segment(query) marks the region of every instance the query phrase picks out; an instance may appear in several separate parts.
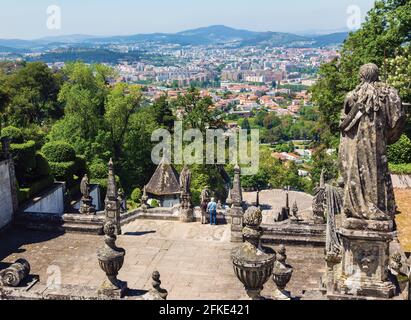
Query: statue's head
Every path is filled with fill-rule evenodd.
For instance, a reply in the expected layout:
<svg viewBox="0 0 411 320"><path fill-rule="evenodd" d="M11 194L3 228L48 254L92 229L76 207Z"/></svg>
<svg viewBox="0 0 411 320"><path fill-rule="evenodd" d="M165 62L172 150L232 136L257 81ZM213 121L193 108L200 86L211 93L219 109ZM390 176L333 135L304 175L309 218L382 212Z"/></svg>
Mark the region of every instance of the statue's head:
<svg viewBox="0 0 411 320"><path fill-rule="evenodd" d="M372 63L371 63L363 65L360 69L360 78L361 82L373 83L379 80L379 70L378 66Z"/></svg>

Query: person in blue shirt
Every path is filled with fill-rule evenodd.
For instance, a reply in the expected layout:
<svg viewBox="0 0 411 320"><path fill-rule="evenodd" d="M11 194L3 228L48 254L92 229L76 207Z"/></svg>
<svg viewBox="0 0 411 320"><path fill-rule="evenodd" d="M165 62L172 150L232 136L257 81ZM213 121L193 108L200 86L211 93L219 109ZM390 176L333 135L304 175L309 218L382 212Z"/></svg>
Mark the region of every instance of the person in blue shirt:
<svg viewBox="0 0 411 320"><path fill-rule="evenodd" d="M207 209L210 215L210 224L213 225L217 225L217 203L215 202L215 198L212 198L210 203L208 204Z"/></svg>

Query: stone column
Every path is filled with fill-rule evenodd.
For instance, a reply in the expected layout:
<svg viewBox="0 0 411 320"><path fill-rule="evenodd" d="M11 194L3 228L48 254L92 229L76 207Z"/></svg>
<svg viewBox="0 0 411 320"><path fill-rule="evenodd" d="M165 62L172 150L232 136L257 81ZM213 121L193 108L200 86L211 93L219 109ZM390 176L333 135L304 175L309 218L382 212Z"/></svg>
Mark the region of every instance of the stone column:
<svg viewBox="0 0 411 320"><path fill-rule="evenodd" d="M188 166L184 166L184 167L180 175L181 202L180 211L180 221L184 223L194 222L195 220L193 207L191 197L191 172Z"/></svg>
<svg viewBox="0 0 411 320"><path fill-rule="evenodd" d="M242 233L243 225L243 218L244 214L243 207L243 200L242 195L241 182L240 178L241 170L239 166L237 165L234 170L234 176L233 187L230 193L230 201L232 205L228 211L231 218L231 242L237 243L239 242L243 242L243 237Z"/></svg>
<svg viewBox="0 0 411 320"><path fill-rule="evenodd" d="M120 207L120 203L118 199L118 192L117 185L115 180L114 165L112 160L110 158L109 166L108 181L107 192L105 200L105 211L106 221L112 221L116 227L116 234L119 235L123 232L121 230Z"/></svg>
<svg viewBox="0 0 411 320"><path fill-rule="evenodd" d="M389 281L388 273L389 259L389 248L390 242L394 240L396 234L393 221L367 221L350 218L344 221L343 227L339 232L342 240L343 246L341 269L338 279L337 285L339 293L349 298L351 296L357 297L378 298L390 299L395 296L396 289L394 284Z"/></svg>

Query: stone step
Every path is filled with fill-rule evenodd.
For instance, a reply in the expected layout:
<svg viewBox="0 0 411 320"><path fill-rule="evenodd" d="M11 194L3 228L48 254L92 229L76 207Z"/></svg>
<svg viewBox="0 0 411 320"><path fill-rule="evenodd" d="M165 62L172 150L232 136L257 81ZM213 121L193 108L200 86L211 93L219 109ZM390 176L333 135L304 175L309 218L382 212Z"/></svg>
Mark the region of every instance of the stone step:
<svg viewBox="0 0 411 320"><path fill-rule="evenodd" d="M83 233L101 235L103 234L102 226L100 225L83 224L75 223L64 223L62 227L63 228L65 232L79 233Z"/></svg>

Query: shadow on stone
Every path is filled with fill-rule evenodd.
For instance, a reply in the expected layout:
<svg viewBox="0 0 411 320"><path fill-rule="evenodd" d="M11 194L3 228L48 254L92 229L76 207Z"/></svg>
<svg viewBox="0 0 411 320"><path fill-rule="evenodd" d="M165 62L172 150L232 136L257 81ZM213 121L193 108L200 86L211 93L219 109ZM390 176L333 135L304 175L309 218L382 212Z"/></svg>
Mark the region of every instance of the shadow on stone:
<svg viewBox="0 0 411 320"><path fill-rule="evenodd" d="M144 232L127 232L123 234L126 236L143 236L147 234L153 234L157 232L155 231L146 231Z"/></svg>

